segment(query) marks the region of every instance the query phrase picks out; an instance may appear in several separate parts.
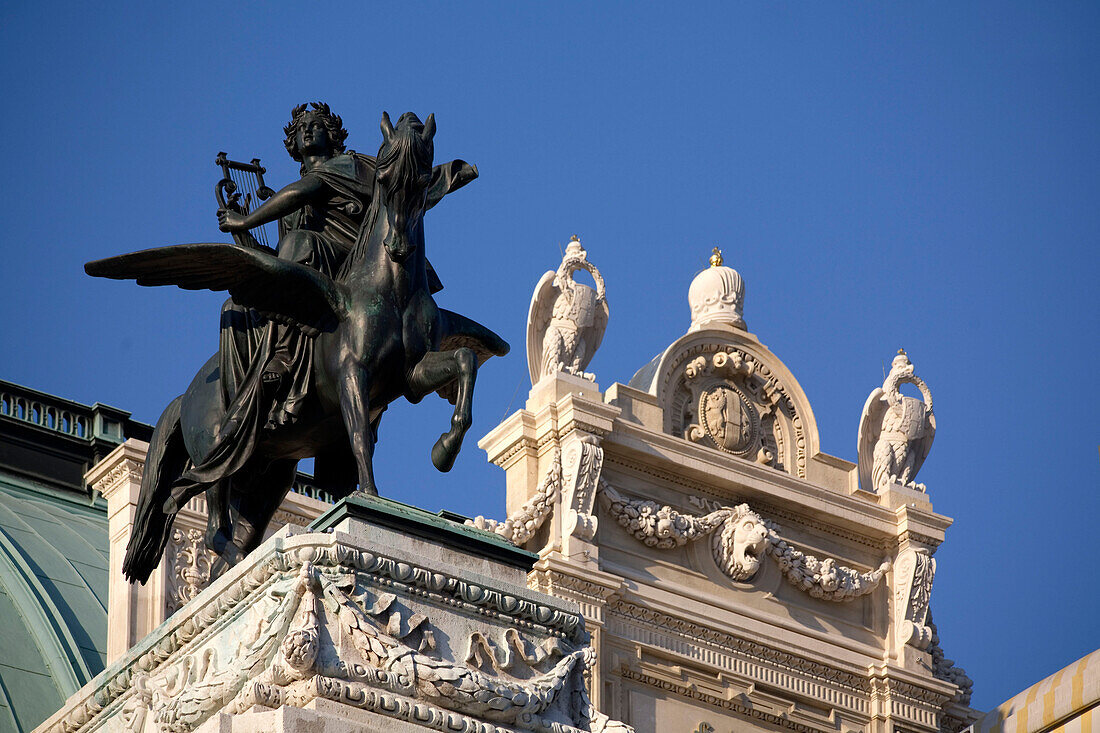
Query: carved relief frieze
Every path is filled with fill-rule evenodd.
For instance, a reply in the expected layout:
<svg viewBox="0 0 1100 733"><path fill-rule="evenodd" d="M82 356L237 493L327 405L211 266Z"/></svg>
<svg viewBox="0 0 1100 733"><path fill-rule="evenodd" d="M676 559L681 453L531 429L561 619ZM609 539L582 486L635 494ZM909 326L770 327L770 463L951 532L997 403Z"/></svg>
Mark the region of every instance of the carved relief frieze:
<svg viewBox="0 0 1100 733"><path fill-rule="evenodd" d="M795 654L647 607L626 599L615 599L609 606L609 615L612 620L611 630L624 638L635 638L641 628L658 630L657 634L650 635L651 643L662 650L691 658L703 665L712 664L726 670L735 671L749 679L777 681L792 688L808 689L812 685L819 686L814 693L817 697L833 699L846 708L865 712L868 708L866 694L870 689L869 680L865 677Z"/></svg>
<svg viewBox="0 0 1100 733"><path fill-rule="evenodd" d="M899 645L908 644L922 650L928 647L932 637L932 630L926 623L928 616L929 602L936 566L935 560L926 549L907 548L900 553L894 564L894 597L896 638Z"/></svg>
<svg viewBox="0 0 1100 733"><path fill-rule="evenodd" d="M825 721L815 724L808 721L795 719L789 712L772 709L768 705L755 704L751 698L744 694L716 694L688 681L684 681L662 674L655 668L641 669L624 664L617 672L624 679L690 700L696 701L711 709L730 711L748 718L759 720L778 729L794 731L801 733L836 733L836 721ZM699 724L697 731L714 731L713 727L704 721Z"/></svg>
<svg viewBox="0 0 1100 733"><path fill-rule="evenodd" d="M531 668L538 667L548 660L564 656L568 651L567 647L561 639L553 637L547 638L541 644L536 645L526 639L515 629L506 629L500 642L495 642L487 635L479 631L472 632L467 641L468 652L465 656L465 662L479 668L487 664L493 669L500 671L511 670L519 661Z"/></svg>
<svg viewBox="0 0 1100 733"><path fill-rule="evenodd" d="M629 499L604 483L600 495L605 510L636 539L651 547L668 549L694 541L721 529L712 540L712 551L715 561L725 574L735 581L750 581L759 569L761 556L766 553L773 559L788 582L813 597L833 601L845 601L873 592L891 565L888 560L869 573L841 565L833 558L821 559L798 550L780 536L775 525L753 512L747 504L720 508L703 517L692 516L649 500Z"/></svg>
<svg viewBox="0 0 1100 733"><path fill-rule="evenodd" d="M665 387L667 396L666 419L670 433L724 452L806 478L807 438L801 418L788 391L768 366L746 351L735 346L707 342L698 344L680 354L670 373L671 382Z"/></svg>
<svg viewBox="0 0 1100 733"><path fill-rule="evenodd" d="M494 731L501 725L508 730L576 732L632 731L595 710L582 680L596 659L578 615L464 580L340 544L318 544L307 534L297 546L276 550L214 596L201 595L185 621L179 621L68 704L70 712L43 728L51 733L76 733L90 729L147 733L190 733L217 712L240 714L256 705L305 707L313 699L326 699L441 730ZM436 624L449 621L450 637L454 638L455 611L463 609L476 622L463 651L434 643Z"/></svg>
<svg viewBox="0 0 1100 733"><path fill-rule="evenodd" d="M104 474L96 479L92 486L92 490L106 497L124 483L140 483L143 475L144 462L130 458L122 458L119 462Z"/></svg>

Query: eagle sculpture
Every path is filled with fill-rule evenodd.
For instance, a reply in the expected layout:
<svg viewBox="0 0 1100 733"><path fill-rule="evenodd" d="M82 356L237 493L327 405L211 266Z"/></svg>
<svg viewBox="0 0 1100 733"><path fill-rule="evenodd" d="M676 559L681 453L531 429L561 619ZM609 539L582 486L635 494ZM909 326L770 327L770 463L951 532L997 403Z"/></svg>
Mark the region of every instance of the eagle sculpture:
<svg viewBox="0 0 1100 733"><path fill-rule="evenodd" d="M915 483L915 478L929 452L935 435L936 425L931 394L926 384L914 374L914 367L902 349L892 362L892 367L881 388L876 388L869 396L863 410L858 431L858 468L860 487L878 494L891 484L897 483L925 492L925 485ZM924 401L900 394L899 386L904 383L914 384L921 392Z"/></svg>
<svg viewBox="0 0 1100 733"><path fill-rule="evenodd" d="M529 372L533 385L548 374L563 371L594 381L594 375L584 372L601 343L609 316L604 280L595 266L588 262L587 254L575 234L567 247L561 264L557 271L547 271L540 280L533 295L528 316L527 347ZM596 289L573 280L573 272L584 270L590 273L596 285Z"/></svg>

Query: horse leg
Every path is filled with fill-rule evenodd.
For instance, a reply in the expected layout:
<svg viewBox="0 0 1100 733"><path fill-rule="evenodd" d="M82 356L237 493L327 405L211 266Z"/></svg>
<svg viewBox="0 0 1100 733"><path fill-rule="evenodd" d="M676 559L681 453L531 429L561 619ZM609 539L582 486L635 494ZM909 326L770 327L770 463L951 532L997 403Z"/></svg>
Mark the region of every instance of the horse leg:
<svg viewBox="0 0 1100 733"><path fill-rule="evenodd" d="M346 372L340 384L340 408L358 470L359 488L356 494L375 496L378 494L373 471L374 434L369 417L369 387L370 381L366 370L358 366L352 366Z"/></svg>
<svg viewBox="0 0 1100 733"><path fill-rule="evenodd" d="M218 557L211 566L211 579L215 579L240 561L243 557L239 547L233 541L233 515L232 498L236 490L237 481L233 478L225 478L210 486L206 491L208 519L205 541L205 546ZM244 470L248 471L249 465L245 464Z"/></svg>
<svg viewBox="0 0 1100 733"><path fill-rule="evenodd" d="M452 351L442 352L428 352L414 368L409 376L408 385L415 398L419 399L457 379L457 397L449 431L441 435L433 447L431 454L433 463L439 471L444 472L451 470L460 449L465 434L472 422L472 399L477 370L477 357L472 349L464 347Z"/></svg>
<svg viewBox="0 0 1100 733"><path fill-rule="evenodd" d="M239 503L238 521L233 544L239 547L242 555L247 555L262 543L267 529L274 514L293 485L298 463L297 459L274 460L265 472L261 474L251 483L248 493L242 496Z"/></svg>
<svg viewBox="0 0 1100 733"><path fill-rule="evenodd" d="M207 529L205 535L205 543L207 547L220 557L232 540L232 514L230 500L230 495L232 479L227 478L210 485L206 490L206 499L208 516Z"/></svg>

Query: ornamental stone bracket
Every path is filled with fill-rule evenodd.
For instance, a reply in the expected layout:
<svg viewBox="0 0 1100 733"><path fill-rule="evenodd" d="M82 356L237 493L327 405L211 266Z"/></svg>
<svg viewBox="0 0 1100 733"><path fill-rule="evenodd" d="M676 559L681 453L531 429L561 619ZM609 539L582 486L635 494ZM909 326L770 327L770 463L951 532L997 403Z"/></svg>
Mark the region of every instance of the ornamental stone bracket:
<svg viewBox="0 0 1100 733"><path fill-rule="evenodd" d="M894 594L895 642L899 648L909 645L921 651L929 647L932 637L932 630L927 624L930 596L936 568L936 562L927 549L908 547L900 552L894 564Z"/></svg>
<svg viewBox="0 0 1100 733"><path fill-rule="evenodd" d="M598 525L598 521L593 512L603 461L603 450L599 445L599 439L593 435L584 435L569 443L563 462L565 479L562 497L563 517L562 538L577 538L580 542L590 543L594 538Z"/></svg>
<svg viewBox="0 0 1100 733"><path fill-rule="evenodd" d="M521 583L533 556L518 550L502 551L495 536L448 523L377 499L361 506L340 505L319 521L331 531L301 534L289 526L193 598L183 608L67 701L65 707L37 728L38 733L184 733L221 730L232 715L235 727L244 718L285 710L276 730L291 730L285 716L316 719L313 731L350 723L364 730L443 730L503 733L591 733L632 730L595 711L583 678L596 660L582 616L568 603L524 588ZM391 525L396 516L419 526L417 532ZM454 553L455 541L465 542L464 553Z"/></svg>

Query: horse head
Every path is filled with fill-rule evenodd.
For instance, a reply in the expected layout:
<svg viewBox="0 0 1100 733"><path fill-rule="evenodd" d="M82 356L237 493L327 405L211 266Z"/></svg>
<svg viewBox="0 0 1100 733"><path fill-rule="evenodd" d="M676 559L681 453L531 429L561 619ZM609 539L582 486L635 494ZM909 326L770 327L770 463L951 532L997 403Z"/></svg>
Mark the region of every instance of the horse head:
<svg viewBox="0 0 1100 733"><path fill-rule="evenodd" d="M394 127L387 113L383 112L381 123L383 141L377 156L377 183L376 194L386 217L386 232L383 243L391 259L399 263L404 262L422 241L422 222L427 203L427 192L432 180L434 152L433 138L436 129L433 113L423 122L412 112L403 113Z"/></svg>

